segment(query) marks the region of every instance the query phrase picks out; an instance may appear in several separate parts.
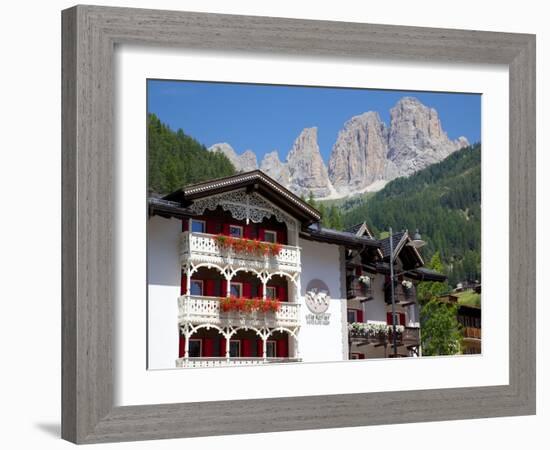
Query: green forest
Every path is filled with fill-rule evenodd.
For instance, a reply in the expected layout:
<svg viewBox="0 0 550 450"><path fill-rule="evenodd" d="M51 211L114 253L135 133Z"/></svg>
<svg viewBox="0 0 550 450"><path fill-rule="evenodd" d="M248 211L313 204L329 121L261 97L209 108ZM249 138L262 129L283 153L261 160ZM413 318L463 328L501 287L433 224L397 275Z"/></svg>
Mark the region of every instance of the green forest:
<svg viewBox="0 0 550 450"><path fill-rule="evenodd" d="M181 129L174 131L160 121L156 115L149 114L147 120L148 152L148 188L150 193L165 194L175 191L185 185L207 180L231 175L235 173L235 169L228 159L223 154L208 152L206 147L190 136L186 135Z"/></svg>
<svg viewBox="0 0 550 450"><path fill-rule="evenodd" d="M406 229L413 232L418 228L427 245L421 250L426 261L438 250L451 286L462 280L481 280L481 146L477 144L454 153L441 162L430 166L409 177L398 178L389 183L379 192L364 196L358 202L356 198L350 207L331 205L337 212L342 211L336 221L341 223L343 228L365 221L376 236L383 237L390 226L396 231Z"/></svg>

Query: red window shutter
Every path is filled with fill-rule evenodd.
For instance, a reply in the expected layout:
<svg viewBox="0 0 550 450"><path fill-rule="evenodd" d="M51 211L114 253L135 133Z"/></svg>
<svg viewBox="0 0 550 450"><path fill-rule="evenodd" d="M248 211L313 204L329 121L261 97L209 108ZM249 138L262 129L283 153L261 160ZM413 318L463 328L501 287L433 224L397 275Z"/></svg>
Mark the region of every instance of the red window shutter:
<svg viewBox="0 0 550 450"><path fill-rule="evenodd" d="M211 279L207 279L204 283L205 283L205 295L208 296L215 296L215 280Z"/></svg>
<svg viewBox="0 0 550 450"><path fill-rule="evenodd" d="M288 299L287 298L287 291L286 286L278 286L277 289L277 296L280 301L284 301L285 303Z"/></svg>
<svg viewBox="0 0 550 450"><path fill-rule="evenodd" d="M185 338L184 336L180 334L179 341L179 357L184 357L185 355Z"/></svg>
<svg viewBox="0 0 550 450"><path fill-rule="evenodd" d="M258 233L258 239L261 241L265 241L265 229L260 227L259 226Z"/></svg>
<svg viewBox="0 0 550 450"><path fill-rule="evenodd" d="M189 219L182 219L182 232L183 232L187 231L188 227Z"/></svg>
<svg viewBox="0 0 550 450"><path fill-rule="evenodd" d="M263 343L262 339L257 339L257 357L263 357Z"/></svg>
<svg viewBox="0 0 550 450"><path fill-rule="evenodd" d="M287 237L286 230L278 230L277 233L277 242L281 244L286 245L287 243Z"/></svg>
<svg viewBox="0 0 550 450"><path fill-rule="evenodd" d="M219 356L224 357L226 356L226 340L223 336L220 340L220 345Z"/></svg>
<svg viewBox="0 0 550 450"><path fill-rule="evenodd" d="M405 313L399 313L399 319L400 325L401 325L405 326L406 324L406 320Z"/></svg>
<svg viewBox="0 0 550 450"><path fill-rule="evenodd" d="M252 356L251 351L251 345L252 341L249 339L242 339L241 342L242 356L245 357L250 357Z"/></svg>
<svg viewBox="0 0 550 450"><path fill-rule="evenodd" d="M210 338L204 338L203 341L202 357L210 357L214 356L214 350L213 352L214 344L214 339Z"/></svg>
<svg viewBox="0 0 550 450"><path fill-rule="evenodd" d="M217 234L218 232L218 224L216 220L214 219L209 219L207 220L206 221L206 233L213 234Z"/></svg>
<svg viewBox="0 0 550 450"><path fill-rule="evenodd" d="M361 310L357 310L356 315L357 313L357 322L361 322L360 323L364 322L363 311Z"/></svg>
<svg viewBox="0 0 550 450"><path fill-rule="evenodd" d="M181 280L181 282L180 295L184 295L186 291L187 282L187 278L182 269Z"/></svg>
<svg viewBox="0 0 550 450"><path fill-rule="evenodd" d="M284 357L284 358L288 357L288 343L287 338L283 338L285 339L278 339L276 342L276 346L277 352L276 356L279 358L280 357Z"/></svg>
<svg viewBox="0 0 550 450"><path fill-rule="evenodd" d="M227 280L223 279L221 281L221 288L220 297L226 297L227 295Z"/></svg>
<svg viewBox="0 0 550 450"><path fill-rule="evenodd" d="M243 282L243 297L247 298L251 298L251 286L250 282Z"/></svg>
<svg viewBox="0 0 550 450"><path fill-rule="evenodd" d="M222 228L222 234L227 235L231 234L230 233L230 224L228 223L223 223Z"/></svg>
<svg viewBox="0 0 550 450"><path fill-rule="evenodd" d="M362 268L358 266L355 269L355 275L357 276L361 276L362 274Z"/></svg>
<svg viewBox="0 0 550 450"><path fill-rule="evenodd" d="M263 297L263 283L260 282L258 285L258 291L257 296L261 298Z"/></svg>
<svg viewBox="0 0 550 450"><path fill-rule="evenodd" d="M252 237L252 224L247 224L249 225L244 225L243 230L243 237L247 239L251 239Z"/></svg>
<svg viewBox="0 0 550 450"><path fill-rule="evenodd" d="M389 325L393 325L392 314L393 313L389 312L387 314L387 324Z"/></svg>

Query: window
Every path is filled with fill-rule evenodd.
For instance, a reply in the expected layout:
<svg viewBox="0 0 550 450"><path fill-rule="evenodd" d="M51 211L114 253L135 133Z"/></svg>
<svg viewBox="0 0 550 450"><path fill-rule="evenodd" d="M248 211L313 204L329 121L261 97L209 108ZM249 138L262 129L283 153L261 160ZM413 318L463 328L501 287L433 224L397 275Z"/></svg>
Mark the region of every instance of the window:
<svg viewBox="0 0 550 450"><path fill-rule="evenodd" d="M266 289L266 298L271 299L275 299L277 295L277 291L276 287L272 286L267 286Z"/></svg>
<svg viewBox="0 0 550 450"><path fill-rule="evenodd" d="M240 351L240 341L238 340L231 340L230 343L230 357L239 357L241 356Z"/></svg>
<svg viewBox="0 0 550 450"><path fill-rule="evenodd" d="M192 232L205 233L206 231L206 222L202 220L191 219L191 226L190 228Z"/></svg>
<svg viewBox="0 0 550 450"><path fill-rule="evenodd" d="M272 243L276 243L277 241L277 231L265 230L264 235L264 241Z"/></svg>
<svg viewBox="0 0 550 450"><path fill-rule="evenodd" d="M229 235L233 237L242 238L243 236L243 228L242 226L234 225L230 225L229 228Z"/></svg>
<svg viewBox="0 0 550 450"><path fill-rule="evenodd" d="M203 294L203 281L201 280L194 280L192 279L190 283L190 294L193 295L202 296Z"/></svg>
<svg viewBox="0 0 550 450"><path fill-rule="evenodd" d="M357 322L357 310L352 309L348 309L347 312L347 317L348 323L352 323Z"/></svg>
<svg viewBox="0 0 550 450"><path fill-rule="evenodd" d="M238 282L231 282L230 285L230 295L233 296L238 297L242 297L242 292L243 288L242 283Z"/></svg>
<svg viewBox="0 0 550 450"><path fill-rule="evenodd" d="M189 345L188 356L191 357L201 357L202 355L202 343L201 339L190 339L189 341Z"/></svg>
<svg viewBox="0 0 550 450"><path fill-rule="evenodd" d="M266 356L269 358L275 358L276 356L276 341L272 340L268 340L266 343Z"/></svg>

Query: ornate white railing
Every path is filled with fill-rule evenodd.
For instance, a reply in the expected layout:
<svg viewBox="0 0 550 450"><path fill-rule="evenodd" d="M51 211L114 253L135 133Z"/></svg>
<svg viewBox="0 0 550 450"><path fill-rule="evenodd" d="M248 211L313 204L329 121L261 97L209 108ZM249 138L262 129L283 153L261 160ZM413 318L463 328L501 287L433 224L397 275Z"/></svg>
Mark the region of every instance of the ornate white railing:
<svg viewBox="0 0 550 450"><path fill-rule="evenodd" d="M265 359L256 357L249 357L229 358L229 359L221 357L205 357L203 358L180 358L176 360L176 367L195 368L203 368L216 367L231 366L256 365L270 363L278 363L297 362L301 360L297 358L269 358Z"/></svg>
<svg viewBox="0 0 550 450"><path fill-rule="evenodd" d="M271 311L267 312L257 311L250 312L232 311L225 312L221 310L219 297L195 296L182 296L178 298L179 314L179 323L204 324L209 324L223 326L229 325L240 326L260 327L264 326L271 327L276 327L280 326L289 327L295 327L300 325L300 307L299 303L280 302L280 307L278 311Z"/></svg>
<svg viewBox="0 0 550 450"><path fill-rule="evenodd" d="M246 267L258 270L283 271L293 273L300 272L301 268L300 253L300 248L295 246L283 245L279 255L264 255L253 253L241 252L237 252L229 248L223 248L219 246L215 235L205 233L189 232L186 231L181 234L180 243L180 258L182 264L192 263L196 264L203 263L210 263L222 266L230 265L234 267Z"/></svg>

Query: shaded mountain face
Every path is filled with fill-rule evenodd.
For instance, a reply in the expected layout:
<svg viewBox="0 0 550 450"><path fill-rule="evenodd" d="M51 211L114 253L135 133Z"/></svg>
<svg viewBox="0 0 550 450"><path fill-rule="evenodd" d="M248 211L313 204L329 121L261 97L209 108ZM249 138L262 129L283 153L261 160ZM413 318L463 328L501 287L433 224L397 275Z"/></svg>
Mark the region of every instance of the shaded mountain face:
<svg viewBox="0 0 550 450"><path fill-rule="evenodd" d="M298 195L308 196L310 192L315 198L330 196L334 191L331 183L329 179L327 169L323 161L317 141L317 128L313 127L304 129L295 141L294 144L287 157L287 163L289 174L289 181L288 188Z"/></svg>
<svg viewBox="0 0 550 450"><path fill-rule="evenodd" d="M266 154L261 162L260 169L269 176L284 186L289 186L289 182L290 178L289 172L288 165L280 161L278 153L275 149L274 151Z"/></svg>
<svg viewBox="0 0 550 450"><path fill-rule="evenodd" d="M407 176L432 164L441 161L455 151L469 145L467 139L462 137L455 141L451 141L443 130L436 110L425 106L416 99L411 97L404 97L390 111L391 118L388 145L388 159L394 163L398 171L398 176Z"/></svg>
<svg viewBox="0 0 550 450"><path fill-rule="evenodd" d="M328 171L330 179L336 189L341 193L353 193L363 189L378 181L386 181L394 175L395 169L387 159L388 149L388 131L385 124L381 120L379 114L375 112L369 112L353 117L345 123L344 127L340 132L330 155Z"/></svg>
<svg viewBox="0 0 550 450"><path fill-rule="evenodd" d="M389 127L383 122L377 112L369 111L348 120L339 134L331 152L327 168L322 158L317 141L317 128L305 128L296 139L284 163L280 160L277 150L265 155L260 165L261 170L298 195L307 196L312 193L315 198L336 198L367 191L377 191L394 178L410 175L444 159L452 153L470 144L464 137L451 141L442 127L437 111L424 105L414 97L403 97L390 111L390 122ZM212 145L209 150L223 152L232 163L237 171L246 171L258 168L255 154L249 149L239 156L228 143Z"/></svg>
<svg viewBox="0 0 550 450"><path fill-rule="evenodd" d="M225 155L233 165L237 171L242 172L258 169L257 161L255 153L251 150L247 150L240 155L239 156L229 143L217 143L208 148L209 151L214 152L219 152Z"/></svg>

